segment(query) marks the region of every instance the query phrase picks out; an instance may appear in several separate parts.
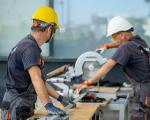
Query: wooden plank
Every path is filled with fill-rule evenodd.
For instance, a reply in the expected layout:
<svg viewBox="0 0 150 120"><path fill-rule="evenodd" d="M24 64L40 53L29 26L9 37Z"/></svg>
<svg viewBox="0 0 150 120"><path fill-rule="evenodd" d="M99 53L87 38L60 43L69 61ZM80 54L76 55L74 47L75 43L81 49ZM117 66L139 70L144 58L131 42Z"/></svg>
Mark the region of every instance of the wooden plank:
<svg viewBox="0 0 150 120"><path fill-rule="evenodd" d="M98 109L101 107L103 107L107 106L107 105L110 101L110 99L108 99L102 103L77 103L77 107L73 109L70 109L68 113L69 115L69 120L91 120L92 117L97 110ZM30 119L33 118L31 119L42 117L47 115L47 112L44 107L41 109L36 111L34 116L30 117ZM63 109L63 107L60 103L58 103L56 104L54 105L60 108ZM1 120L1 114L0 116L0 120Z"/></svg>
<svg viewBox="0 0 150 120"><path fill-rule="evenodd" d="M126 92L130 91L129 92L132 91L133 91L133 87L120 87L120 91L126 91L124 92L128 91Z"/></svg>
<svg viewBox="0 0 150 120"><path fill-rule="evenodd" d="M96 111L101 107L99 106L106 106L110 101L110 99L102 103L77 103L77 107L69 110L68 112L69 116L69 120L91 120L93 115L94 115ZM43 108L41 109L34 113L36 114L30 118L30 119L42 117L47 115L47 110L46 112L45 108ZM63 109L62 105L58 103L54 105L58 107L62 109Z"/></svg>
<svg viewBox="0 0 150 120"><path fill-rule="evenodd" d="M91 120L93 115L94 115L97 110L99 109L100 105L99 103L78 103L77 106L78 107L69 111L69 119L72 120Z"/></svg>
<svg viewBox="0 0 150 120"><path fill-rule="evenodd" d="M119 87L111 87L97 86L91 86L87 88L91 91L97 91L103 93L116 93L119 89Z"/></svg>
<svg viewBox="0 0 150 120"><path fill-rule="evenodd" d="M69 115L69 120L91 120L92 117L96 111L100 106L100 104L98 103L89 103L91 104L87 103L77 103L77 107L73 109L70 109L68 113ZM44 109L46 108L43 108L41 109L35 113L35 115L28 119L33 119L46 116L47 115L48 115L46 110ZM61 105L57 105L55 106L59 106Z"/></svg>

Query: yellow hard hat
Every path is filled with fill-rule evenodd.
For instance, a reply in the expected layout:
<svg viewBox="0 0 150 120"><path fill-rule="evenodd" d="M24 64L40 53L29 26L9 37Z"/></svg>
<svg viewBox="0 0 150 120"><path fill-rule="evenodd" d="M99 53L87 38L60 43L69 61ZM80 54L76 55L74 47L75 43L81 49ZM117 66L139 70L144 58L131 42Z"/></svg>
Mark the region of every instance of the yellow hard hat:
<svg viewBox="0 0 150 120"><path fill-rule="evenodd" d="M33 21L34 19L37 20L44 21L42 22L49 23L55 23L56 25L56 29L59 28L58 23L58 18L56 12L51 8L47 6L43 6L39 7L33 14L32 17Z"/></svg>

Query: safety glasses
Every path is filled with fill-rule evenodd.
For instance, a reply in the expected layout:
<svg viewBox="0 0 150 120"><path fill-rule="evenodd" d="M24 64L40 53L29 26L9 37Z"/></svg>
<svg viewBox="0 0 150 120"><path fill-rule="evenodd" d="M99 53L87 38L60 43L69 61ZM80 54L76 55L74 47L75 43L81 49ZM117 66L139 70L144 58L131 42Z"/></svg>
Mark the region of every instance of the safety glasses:
<svg viewBox="0 0 150 120"><path fill-rule="evenodd" d="M115 33L117 34L114 34L111 36L113 40L117 40L116 39L119 34L120 33Z"/></svg>

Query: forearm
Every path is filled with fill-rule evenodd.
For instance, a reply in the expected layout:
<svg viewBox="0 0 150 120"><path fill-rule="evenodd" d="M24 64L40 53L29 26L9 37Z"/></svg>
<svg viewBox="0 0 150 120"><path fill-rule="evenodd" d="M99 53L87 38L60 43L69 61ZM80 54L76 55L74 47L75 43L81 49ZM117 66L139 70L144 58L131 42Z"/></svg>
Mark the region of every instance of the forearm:
<svg viewBox="0 0 150 120"><path fill-rule="evenodd" d="M49 95L52 96L52 97L57 99L59 96L59 94L52 88L54 87L51 87L46 81L46 87Z"/></svg>
<svg viewBox="0 0 150 120"><path fill-rule="evenodd" d="M97 81L102 79L114 66L116 63L116 62L110 59L109 59L107 63L105 64L99 69L97 71L93 76L92 78L88 80L89 83L93 83Z"/></svg>
<svg viewBox="0 0 150 120"><path fill-rule="evenodd" d="M115 48L117 48L120 44L120 43L115 41L113 42L108 44L108 49Z"/></svg>
<svg viewBox="0 0 150 120"><path fill-rule="evenodd" d="M47 92L46 86L43 80L42 79L41 75L41 71L38 66L33 66L29 68L28 71L30 75L32 83L37 94L43 105L47 104L47 103L51 102L51 100L48 95L48 90Z"/></svg>
<svg viewBox="0 0 150 120"><path fill-rule="evenodd" d="M116 41L115 41L111 43L106 43L101 46L95 50L98 51L96 52L103 50L101 51L108 49L115 48L119 47L120 43Z"/></svg>
<svg viewBox="0 0 150 120"><path fill-rule="evenodd" d="M36 80L32 80L33 85L38 96L43 105L47 104L47 103L51 102L51 100L48 96L48 92L45 86L46 86L43 81L42 79L38 78Z"/></svg>

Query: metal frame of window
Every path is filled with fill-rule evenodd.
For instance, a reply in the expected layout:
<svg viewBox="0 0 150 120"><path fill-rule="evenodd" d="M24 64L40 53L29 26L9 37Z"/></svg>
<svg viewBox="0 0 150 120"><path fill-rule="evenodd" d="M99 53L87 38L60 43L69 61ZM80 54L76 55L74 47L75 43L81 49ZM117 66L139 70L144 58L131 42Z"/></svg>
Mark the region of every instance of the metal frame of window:
<svg viewBox="0 0 150 120"><path fill-rule="evenodd" d="M49 56L45 57L45 59L47 62L58 63L64 63L65 64L67 62L71 64L75 62L76 60L76 58L59 58L53 57L54 55L54 39L52 39L49 43ZM48 3L50 7L54 8L54 0L49 0L49 3Z"/></svg>
<svg viewBox="0 0 150 120"><path fill-rule="evenodd" d="M55 39L52 39L49 43L49 56L53 56L54 54L54 41L53 40ZM54 0L49 0L49 6L53 8L54 8Z"/></svg>

